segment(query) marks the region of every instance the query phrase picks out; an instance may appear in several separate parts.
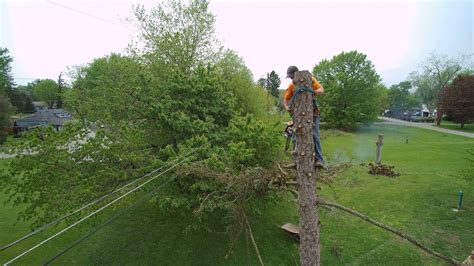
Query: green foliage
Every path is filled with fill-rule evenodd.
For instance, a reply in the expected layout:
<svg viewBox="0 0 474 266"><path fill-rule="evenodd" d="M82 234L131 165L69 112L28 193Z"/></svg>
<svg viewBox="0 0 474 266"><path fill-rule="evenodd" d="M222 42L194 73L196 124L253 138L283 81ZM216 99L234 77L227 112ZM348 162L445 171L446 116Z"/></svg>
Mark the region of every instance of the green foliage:
<svg viewBox="0 0 474 266"><path fill-rule="evenodd" d="M474 217L473 198L466 196L474 194L472 182L460 177L464 174L472 174L472 170L464 158L474 158L472 154L466 153L466 147L473 145L472 139L429 131L424 129L383 125L363 128L354 133L332 134L323 143L328 158L339 155L339 159L346 158L355 162L354 166L339 174L330 188L322 185L319 195L368 215L372 218L404 231L436 251L460 260L464 260L474 244L474 236L470 234ZM177 195L182 187L174 182L160 190L152 202L145 201L130 210L122 217L104 228L59 258L55 263L63 265L78 264L84 265L95 264L155 264L159 260L161 264L198 265L254 265L259 264L250 239L244 235L234 240L239 228L229 227L227 212L215 211L204 211L209 215L202 230L189 232L190 225L198 224L202 217L189 210L182 201L167 195ZM383 265L393 263L399 265L446 265L443 261L428 255L410 243L355 217L348 216L336 210L318 208L322 226L321 237L322 265L358 264L363 265ZM288 222L298 224L297 206L292 196L274 197L275 201L265 200L255 195L247 201L248 219L265 265L287 265L298 264L298 241L281 231L280 226ZM39 265L66 247L131 203L126 201L83 224L76 230L71 230L21 259L18 264ZM21 221L15 224L14 218L24 205L16 206L0 203L0 238L5 243L17 239L28 231L29 224ZM366 173L366 166L359 166L360 162L373 161L374 151L373 144L378 134L383 134L385 138L383 158L403 174L397 178L374 177ZM0 264L19 254L18 250L26 249L58 231L59 227L40 235L16 249L3 251ZM451 208L456 206L456 197L459 190L464 190L463 212L452 212ZM217 146L197 153L195 158L205 159ZM170 208L164 210L157 207L159 198L168 201ZM139 191L130 201L136 200L146 193ZM0 193L0 202L4 203L8 197L5 193ZM171 208L172 204L182 204L183 208ZM405 145L405 136L410 136L410 143ZM203 193L197 207L207 195ZM443 164L432 164L437 160L442 160ZM189 152L188 147L183 147L183 153ZM193 145L205 142L197 139ZM0 170L5 162L0 159ZM197 187L201 187L201 182L195 182ZM170 148L170 153L174 154L176 150Z"/></svg>
<svg viewBox="0 0 474 266"><path fill-rule="evenodd" d="M14 107L16 112L27 113L33 113L35 112L35 108L32 102L31 96L27 94L22 90L16 88L11 90L10 90L8 94L9 97L13 107Z"/></svg>
<svg viewBox="0 0 474 266"><path fill-rule="evenodd" d="M216 65L217 71L221 77L221 81L225 89L232 92L232 94L235 99L235 108L238 114L244 115L251 114L258 118L264 119L267 114L266 109L268 104L268 100L263 88L253 84L253 79L251 71L246 67L242 58L237 55L234 51L228 50L223 55Z"/></svg>
<svg viewBox="0 0 474 266"><path fill-rule="evenodd" d="M11 105L7 96L13 87L13 79L11 73L11 68L10 64L13 60L11 56L10 57L8 53L8 49L4 48L0 48L0 144L6 141L6 132L4 131L10 124L10 115L12 111Z"/></svg>
<svg viewBox="0 0 474 266"><path fill-rule="evenodd" d="M321 83L325 89L325 96L317 98L322 110L321 116L322 120L337 128L354 128L357 122L368 123L376 119L380 109L379 102L382 92L379 86L380 78L376 72L372 63L365 55L356 51L344 52L335 56L330 60L325 59L315 66L313 70L313 74Z"/></svg>
<svg viewBox="0 0 474 266"><path fill-rule="evenodd" d="M268 126L264 123L255 119L251 116L245 117L238 117L232 121L232 122L226 133L225 138L229 144L230 153L237 157L228 161L232 164L238 163L245 167L252 166L267 166L276 160L276 155L282 146L282 138L277 134L275 134L275 129Z"/></svg>
<svg viewBox="0 0 474 266"><path fill-rule="evenodd" d="M10 127L10 121L11 107L9 102L5 96L0 95L0 144L4 143L6 141L7 137L5 130L9 125Z"/></svg>
<svg viewBox="0 0 474 266"><path fill-rule="evenodd" d="M278 88L280 87L281 83L281 81L277 73L273 70L269 73L267 73L266 86L267 91L269 91L272 96L277 99L279 98L279 92Z"/></svg>
<svg viewBox="0 0 474 266"><path fill-rule="evenodd" d="M30 96L26 95L25 100L24 109L23 107L23 112L28 113L34 113L36 110L33 104L32 100Z"/></svg>
<svg viewBox="0 0 474 266"><path fill-rule="evenodd" d="M65 102L69 109L75 113L81 118L86 118L88 121L106 124L110 127L115 127L114 123L127 122L134 126L145 118L143 114L147 106L142 103L146 101L140 97L144 97L151 93L150 97L158 96L150 91L148 85L150 79L143 70L142 66L133 59L115 54L102 58L96 59L89 65L81 69L80 76L73 82L73 89L67 92L65 96Z"/></svg>
<svg viewBox="0 0 474 266"><path fill-rule="evenodd" d="M392 86L391 85L388 95L389 108L393 115L398 116L402 115L404 112L410 108L415 107L418 103L415 97L410 92L412 86L410 81L404 81Z"/></svg>
<svg viewBox="0 0 474 266"><path fill-rule="evenodd" d="M58 88L58 96L56 100L56 108L59 108L57 109L63 108L63 97L64 91L66 88L66 84L63 78L62 77L62 72L61 72L58 77L58 82L57 80Z"/></svg>
<svg viewBox="0 0 474 266"><path fill-rule="evenodd" d="M0 48L0 95L6 95L13 87L14 86L13 79L11 72L11 65L10 65L13 60L13 58L8 54L9 52L7 48Z"/></svg>
<svg viewBox="0 0 474 266"><path fill-rule="evenodd" d="M215 36L214 25L215 19L213 14L208 10L209 2L205 0L196 0L190 1L188 5L176 0L172 0L164 3L159 3L156 7L147 12L143 6L136 6L134 9L134 15L139 25L140 34L140 38L144 43L144 49L138 53L144 53L147 59L151 61L159 61L164 63L168 68L177 69L185 73L201 64L206 63L213 62L218 54L220 47L216 46L217 40Z"/></svg>
<svg viewBox="0 0 474 266"><path fill-rule="evenodd" d="M94 132L83 128L81 123L71 123L58 132L50 128L38 128L26 135L26 141L16 146L14 152L19 156L10 162L9 178L5 181L11 185L6 192L15 192L13 199L15 204L24 204L28 206L19 218L26 220L34 219L34 226L40 225L50 221L86 202L93 200L133 178L150 170L154 164L142 142L138 142L134 138L138 133L132 128L123 127L120 132L110 132L106 130L98 130Z"/></svg>
<svg viewBox="0 0 474 266"><path fill-rule="evenodd" d="M160 97L158 98L151 111L153 117L156 117L155 129L160 131L160 135L166 139L168 143L176 143L195 135L207 135L219 130L219 128L227 126L233 114L235 102L231 94L231 91L224 88L223 83L216 70L211 68L198 67L196 71L188 75L181 73L174 73L170 75L163 85Z"/></svg>
<svg viewBox="0 0 474 266"><path fill-rule="evenodd" d="M51 109L55 107L56 100L60 97L60 93L59 92L57 83L53 80L49 79L44 79L46 80L40 80L33 89L33 92L36 98L46 103L47 107Z"/></svg>
<svg viewBox="0 0 474 266"><path fill-rule="evenodd" d="M451 57L444 55L433 53L431 53L421 65L422 71L416 71L410 74L410 78L416 89L416 95L422 103L426 104L430 110L434 109L436 107L438 100L438 95L442 88L449 85L457 75L463 72L468 72L469 70L465 68L464 63L470 59L469 56Z"/></svg>
<svg viewBox="0 0 474 266"><path fill-rule="evenodd" d="M29 205L21 215L22 219L34 219L34 226L49 221L136 178L180 157L207 143L205 147L187 158L187 164L178 168L176 181L161 195L154 200L159 208L168 211L183 208L194 212L204 219L215 209L223 210L227 214L236 214L235 210L243 208L247 197L263 194L272 171L264 171L275 158L279 145L275 145L280 134L272 127L262 122L267 104L265 92L254 83L251 73L238 55L231 51L222 52L208 43L211 34L204 39L194 40L189 30L194 27L204 29L212 26L213 18L207 10L207 2L196 1L187 6L172 1L169 6L161 5L148 14L142 9L137 9L139 22L145 28L155 26L147 23L161 21L170 27L157 26L144 41L148 45L142 50L137 50L130 57L114 54L96 59L88 65L76 69L71 89L65 90L64 99L65 105L74 115L76 121L67 125L59 132L48 129L39 128L26 134L28 144L18 146L16 152L24 155L12 162L7 180L13 184L9 191L15 204L25 203ZM175 43L164 40L152 42L156 38L170 37ZM194 45L195 54L187 54L188 45ZM41 87L44 81L40 81L35 88ZM185 21L193 26L179 24ZM55 102L58 97L51 97Z"/></svg>
<svg viewBox="0 0 474 266"><path fill-rule="evenodd" d="M39 83L40 79L37 79L31 82L27 83L27 85L20 85L16 87L16 90L31 97L34 97L33 90L34 87ZM32 98L33 100L37 100L38 99Z"/></svg>

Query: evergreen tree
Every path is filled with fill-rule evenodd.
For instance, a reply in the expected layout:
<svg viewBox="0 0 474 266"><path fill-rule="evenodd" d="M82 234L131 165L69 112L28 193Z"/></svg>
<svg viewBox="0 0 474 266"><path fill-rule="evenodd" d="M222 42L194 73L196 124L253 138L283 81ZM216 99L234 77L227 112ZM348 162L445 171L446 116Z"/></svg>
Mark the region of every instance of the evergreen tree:
<svg viewBox="0 0 474 266"><path fill-rule="evenodd" d="M63 96L64 90L66 87L66 85L64 80L62 77L62 71L59 75L57 83L58 87L58 93L56 103L56 108L60 109L63 108Z"/></svg>
<svg viewBox="0 0 474 266"><path fill-rule="evenodd" d="M279 92L278 88L280 87L281 83L281 81L278 75L275 71L271 71L271 72L267 74L266 84L266 88L272 96L276 99L280 98L279 97Z"/></svg>
<svg viewBox="0 0 474 266"><path fill-rule="evenodd" d="M34 108L33 102L30 96L26 95L25 99L25 103L23 111L25 113L35 113L36 111L35 106Z"/></svg>

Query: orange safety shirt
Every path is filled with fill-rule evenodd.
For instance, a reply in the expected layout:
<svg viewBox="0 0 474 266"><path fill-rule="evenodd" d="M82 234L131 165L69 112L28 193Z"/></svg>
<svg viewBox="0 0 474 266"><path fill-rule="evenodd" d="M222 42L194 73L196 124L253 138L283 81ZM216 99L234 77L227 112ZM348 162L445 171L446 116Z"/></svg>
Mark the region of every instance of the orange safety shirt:
<svg viewBox="0 0 474 266"><path fill-rule="evenodd" d="M294 94L295 86L293 82L288 86L288 87L285 92L284 99L288 100L288 102L292 98ZM322 87L318 81L317 82L316 78L312 77L313 84L312 85L313 90L316 90Z"/></svg>

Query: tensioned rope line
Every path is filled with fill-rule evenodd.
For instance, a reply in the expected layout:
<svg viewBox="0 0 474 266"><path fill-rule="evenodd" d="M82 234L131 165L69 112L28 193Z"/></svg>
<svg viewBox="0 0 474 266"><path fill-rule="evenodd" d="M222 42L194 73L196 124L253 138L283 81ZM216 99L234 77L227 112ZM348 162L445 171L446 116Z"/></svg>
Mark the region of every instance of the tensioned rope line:
<svg viewBox="0 0 474 266"><path fill-rule="evenodd" d="M126 196L134 192L155 179L160 176L175 168L189 158L184 158L184 159L167 169L163 172L158 174L150 179L124 194L109 203L105 205L93 212L76 222L67 227L43 241L32 247L4 264L4 266L8 265L27 254L32 251L51 240L60 235L79 224L85 220L91 217L120 200Z"/></svg>
<svg viewBox="0 0 474 266"><path fill-rule="evenodd" d="M61 217L47 224L42 226L34 231L8 244L0 249L1 252L19 243L40 232L79 212L93 205L102 201L125 188L130 186L139 181L157 172L171 164L179 160L180 158L187 157L207 145L214 141L209 141L198 147L192 150L186 154L175 159L158 168L143 176L138 178L131 182L93 201L64 216Z"/></svg>
<svg viewBox="0 0 474 266"><path fill-rule="evenodd" d="M87 239L94 234L126 213L126 212L154 194L163 187L172 181L177 177L174 176L164 183L160 185L152 191L141 198L118 213L116 214L104 223L98 226L91 231L85 235L78 239L66 248L49 259L42 265L48 265L52 262L60 257Z"/></svg>

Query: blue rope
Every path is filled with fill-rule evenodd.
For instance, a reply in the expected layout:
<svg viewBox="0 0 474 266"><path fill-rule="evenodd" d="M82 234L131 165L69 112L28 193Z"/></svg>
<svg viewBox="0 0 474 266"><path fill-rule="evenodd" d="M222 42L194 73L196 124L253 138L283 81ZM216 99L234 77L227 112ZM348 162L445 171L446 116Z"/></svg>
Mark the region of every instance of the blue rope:
<svg viewBox="0 0 474 266"><path fill-rule="evenodd" d="M313 89L311 89L304 87L297 87L295 91L293 96L290 101L290 107L292 110L295 101L299 94L306 91L307 92L309 92L314 95L314 93L315 93ZM314 102L313 103L314 105Z"/></svg>

